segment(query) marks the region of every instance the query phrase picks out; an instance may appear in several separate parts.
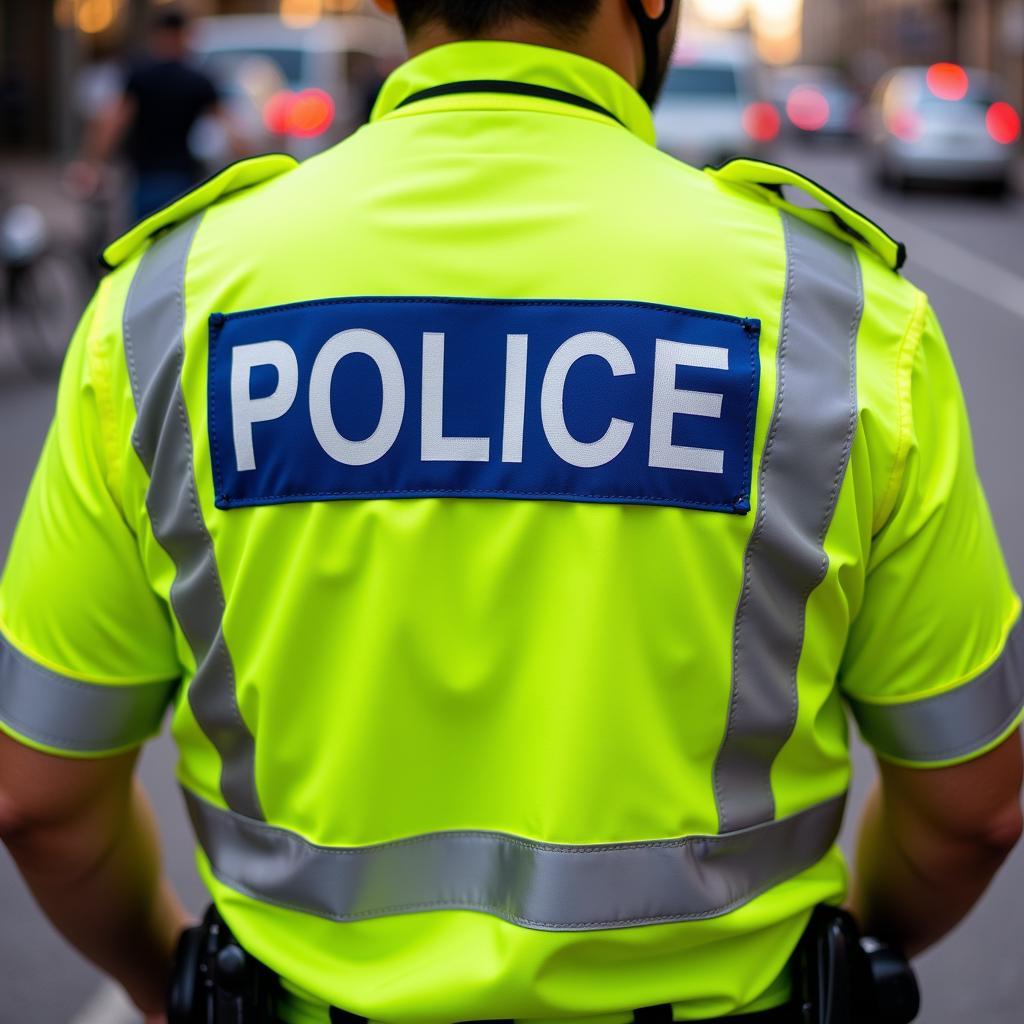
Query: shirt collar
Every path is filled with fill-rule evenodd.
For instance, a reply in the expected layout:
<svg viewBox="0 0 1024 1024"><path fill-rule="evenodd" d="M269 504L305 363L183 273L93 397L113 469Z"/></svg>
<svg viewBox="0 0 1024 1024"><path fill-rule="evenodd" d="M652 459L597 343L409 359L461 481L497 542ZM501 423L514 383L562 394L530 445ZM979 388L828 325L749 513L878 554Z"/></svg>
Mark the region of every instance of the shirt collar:
<svg viewBox="0 0 1024 1024"><path fill-rule="evenodd" d="M393 73L383 87L371 119L376 121L392 113L411 96L424 90L455 82L477 80L496 80L525 83L564 91L605 108L633 133L653 146L656 132L651 111L635 89L611 68L583 56L556 49L527 44L491 41L466 41L446 44L429 50L409 60ZM502 106L508 106L509 96L502 96ZM579 112L578 108L566 105L566 111Z"/></svg>

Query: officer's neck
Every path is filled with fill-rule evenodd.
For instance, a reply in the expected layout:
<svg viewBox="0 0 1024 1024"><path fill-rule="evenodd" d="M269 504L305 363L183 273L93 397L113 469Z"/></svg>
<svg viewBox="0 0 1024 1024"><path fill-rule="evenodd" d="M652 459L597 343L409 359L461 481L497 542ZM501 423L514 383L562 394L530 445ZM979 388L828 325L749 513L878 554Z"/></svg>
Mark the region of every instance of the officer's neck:
<svg viewBox="0 0 1024 1024"><path fill-rule="evenodd" d="M586 31L570 38L554 31L537 22L521 19L507 22L500 28L478 38L492 41L515 42L546 47L577 54L606 65L634 85L639 82L642 63L639 36L633 23L627 20L623 13L627 5L603 4ZM441 45L465 40L437 22L431 22L420 29L408 41L410 55L414 56Z"/></svg>

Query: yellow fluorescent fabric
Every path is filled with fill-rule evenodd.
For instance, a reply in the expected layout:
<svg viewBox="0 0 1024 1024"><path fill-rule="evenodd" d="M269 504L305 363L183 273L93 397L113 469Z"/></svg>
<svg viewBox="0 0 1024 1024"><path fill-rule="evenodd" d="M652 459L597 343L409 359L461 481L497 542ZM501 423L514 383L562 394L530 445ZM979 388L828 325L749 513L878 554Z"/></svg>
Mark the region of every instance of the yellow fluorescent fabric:
<svg viewBox="0 0 1024 1024"><path fill-rule="evenodd" d="M863 606L850 632L841 674L843 688L852 698L879 703L904 701L947 691L975 677L1000 651L1020 609L1000 555L988 508L977 477L967 415L953 363L939 324L929 307L913 327L900 354L898 389L902 402L899 447L893 470L893 502L884 524L875 533L867 569Z"/></svg>
<svg viewBox="0 0 1024 1024"><path fill-rule="evenodd" d="M832 232L842 233L844 227L878 254L891 269L899 270L906 258L905 248L869 219L815 182L789 168L765 162L747 159L735 159L709 172L724 180L764 188L764 198L801 216L811 218L820 226ZM793 205L769 188L771 186L789 186L805 192L842 223L843 227L820 212Z"/></svg>
<svg viewBox="0 0 1024 1024"><path fill-rule="evenodd" d="M322 847L361 847L446 831L496 832L548 844L614 844L717 835L720 825L713 775L729 719L735 619L756 518L655 507L484 500L343 501L218 510L212 477L207 384L210 315L341 296L616 299L711 311L761 321L753 496L779 391L776 368L787 278L787 239L778 210L744 185L701 174L653 150L651 116L635 92L609 69L570 54L511 44L469 43L444 46L410 61L386 84L370 127L292 172L269 165L264 184L226 194L206 211L188 253L181 336L158 340L167 352L184 342L181 386L196 486L194 522L208 532L214 558L202 577L220 588L224 608L211 604L231 665L222 679L236 726L253 736L256 792L266 823ZM770 768L775 819L796 815L846 791L850 771L842 695L861 706L909 701L967 685L998 664L1016 605L973 466L959 385L926 300L864 246L848 250L863 281L864 309L856 344L857 411L851 454L824 544L827 572L806 603L793 732ZM305 995L307 1016L324 1000L379 1021L587 1017L613 1024L632 1008L674 1002L678 1019L697 1019L783 1001L787 962L815 903L843 899L846 869L835 849L814 866L742 905L706 919L613 930L541 931L468 910L439 910L343 923L249 896L199 863L218 905L241 940ZM122 315L148 229L114 253L127 262L110 276L71 348L56 421L0 590L2 630L19 651L61 675L105 686L196 676L195 654L170 599L176 565L148 519L148 475L133 445L134 405L123 347ZM195 687L174 704L182 783L208 804L225 807L221 758L194 713ZM400 105L418 90L450 82L496 78L566 91L609 109L614 118L550 99L482 92ZM162 216L167 225L197 212L189 200Z"/></svg>
<svg viewBox="0 0 1024 1024"><path fill-rule="evenodd" d="M989 511L976 471L967 414L947 343L931 308L920 308L898 355L899 435L885 521L874 535L864 586L863 605L850 631L840 677L842 688L856 706L893 707L953 696L958 688L972 685L1000 657L1021 610L1003 561ZM937 766L968 759L998 743L1020 724L1020 708L1008 707L1000 724L963 751L926 759ZM881 749L881 753L903 763L926 760Z"/></svg>
<svg viewBox="0 0 1024 1024"><path fill-rule="evenodd" d="M0 643L43 668L42 686L48 673L77 690L119 688L149 705L151 691L179 678L180 670L166 609L152 590L111 478L118 459L113 438L108 366L121 356L117 309L111 310L112 281L106 281L90 305L71 344L58 397L57 412L13 542L0 589ZM58 737L39 735L3 715L5 681L0 678L0 727L45 750L61 746ZM146 737L129 732L122 743L114 740L108 748L94 746L83 732L83 749L71 748L67 753L111 754ZM147 733L160 726L156 717ZM90 723L83 721L78 726L87 732Z"/></svg>

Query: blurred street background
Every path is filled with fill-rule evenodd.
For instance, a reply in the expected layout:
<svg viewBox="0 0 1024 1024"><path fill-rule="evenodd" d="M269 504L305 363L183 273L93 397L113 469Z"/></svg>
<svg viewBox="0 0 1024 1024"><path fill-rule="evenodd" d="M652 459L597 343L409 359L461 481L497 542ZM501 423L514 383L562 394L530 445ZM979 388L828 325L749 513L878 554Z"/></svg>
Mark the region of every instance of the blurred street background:
<svg viewBox="0 0 1024 1024"><path fill-rule="evenodd" d="M686 0L684 33L657 119L661 147L697 165L747 154L793 166L878 222L910 248L906 274L929 293L946 328L972 412L978 461L1018 587L1024 584L1024 525L1017 416L1024 377L1024 164L1019 115L1024 107L1024 0ZM0 0L0 562L4 555L51 415L61 352L99 274L96 252L131 221L135 175L115 144L102 153L95 136L119 101L127 75L151 42L148 26L161 5L143 0ZM285 149L303 158L339 141L365 121L382 80L403 56L397 30L362 0L195 0L191 59L216 84L220 116L202 116L188 134L192 158L205 175L242 153ZM1018 851L968 922L920 963L925 999L922 1024L1013 1024L1024 1019L1020 931L1024 917L1024 851ZM5 853L0 852L0 1024L117 1024L135 1019L100 977L57 938L32 904ZM143 773L160 812L169 872L194 910L204 901L192 867L192 840L174 783L174 752L164 738L143 757ZM856 786L846 829L846 845L874 769L858 745Z"/></svg>

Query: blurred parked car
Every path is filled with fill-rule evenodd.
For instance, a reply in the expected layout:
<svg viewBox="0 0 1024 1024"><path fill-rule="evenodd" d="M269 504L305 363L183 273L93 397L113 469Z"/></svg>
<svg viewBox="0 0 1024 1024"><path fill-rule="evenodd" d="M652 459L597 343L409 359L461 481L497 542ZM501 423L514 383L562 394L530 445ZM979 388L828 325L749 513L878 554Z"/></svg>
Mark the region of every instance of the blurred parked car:
<svg viewBox="0 0 1024 1024"><path fill-rule="evenodd" d="M1022 123L1018 112L1007 102L997 80L989 73L942 62L934 66L896 69L883 78L874 92L868 118L868 137L877 178L884 184L904 189L917 182L979 185L1002 193L1008 187L1019 150Z"/></svg>
<svg viewBox="0 0 1024 1024"><path fill-rule="evenodd" d="M302 159L343 139L364 121L369 104L387 72L400 61L405 49L397 26L388 20L355 15L324 18L309 27L291 28L274 15L230 15L198 19L192 45L196 61L219 85L241 133L254 152L287 151ZM197 147L211 163L217 163L219 142L207 124L200 133Z"/></svg>
<svg viewBox="0 0 1024 1024"><path fill-rule="evenodd" d="M775 107L762 97L760 64L748 39L742 37L708 40L686 38L678 45L655 116L659 145L665 151L697 166L720 163L737 156L760 156L779 134L780 119Z"/></svg>
<svg viewBox="0 0 1024 1024"><path fill-rule="evenodd" d="M793 137L804 139L833 138L853 138L859 134L861 123L861 101L856 93L836 70L828 67L793 66L778 69L771 74L769 90L782 120L783 130Z"/></svg>

